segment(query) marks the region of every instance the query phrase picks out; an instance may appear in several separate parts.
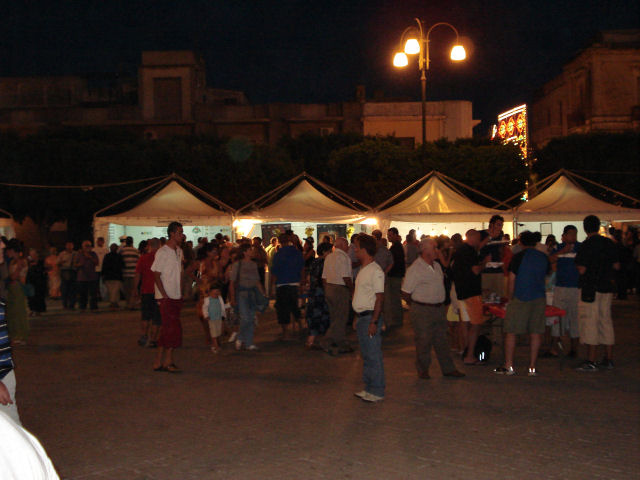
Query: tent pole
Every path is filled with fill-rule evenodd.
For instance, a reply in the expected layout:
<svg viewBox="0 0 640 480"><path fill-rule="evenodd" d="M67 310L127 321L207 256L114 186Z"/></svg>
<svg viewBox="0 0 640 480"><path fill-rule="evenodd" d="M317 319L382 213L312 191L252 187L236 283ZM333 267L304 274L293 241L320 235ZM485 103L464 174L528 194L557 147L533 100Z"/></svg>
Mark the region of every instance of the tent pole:
<svg viewBox="0 0 640 480"><path fill-rule="evenodd" d="M137 195L146 191L171 179L172 175L164 177L160 180L122 199L94 213L94 218L101 213L122 203Z"/></svg>
<svg viewBox="0 0 640 480"><path fill-rule="evenodd" d="M453 182L466 188L471 191L484 197L498 204L506 207L511 210L511 206L477 190L465 184L437 171L434 174L443 180L447 180ZM460 192L457 192L464 196L466 196ZM451 185L447 185L451 187Z"/></svg>
<svg viewBox="0 0 640 480"><path fill-rule="evenodd" d="M262 201L269 198L278 193L289 186L300 178L305 174L303 172L292 179L279 186L255 200L247 204L236 211L236 215L243 211L258 204Z"/></svg>
<svg viewBox="0 0 640 480"><path fill-rule="evenodd" d="M560 175L564 170L565 169L561 169L556 172L533 184L533 186L537 186L536 187L540 186L544 183L545 185L551 181L554 178ZM525 190L521 190L521 191L505 200L504 201L505 204L516 198L520 196L525 192L527 191L526 188Z"/></svg>
<svg viewBox="0 0 640 480"><path fill-rule="evenodd" d="M234 213L235 211L233 208L209 194L180 176L174 173L171 177L184 183L190 188L204 196L211 201L220 207L227 210L229 214L230 213Z"/></svg>
<svg viewBox="0 0 640 480"><path fill-rule="evenodd" d="M568 176L574 176L589 183L599 187L616 194L633 201L635 203L640 203L640 200L610 188L606 186L593 181L579 175L571 171L567 171Z"/></svg>
<svg viewBox="0 0 640 480"><path fill-rule="evenodd" d="M314 177L308 174L303 173L303 175L331 193L343 201L347 203L354 203L368 210L372 210L372 207L364 203L359 201L352 197L328 185Z"/></svg>
<svg viewBox="0 0 640 480"><path fill-rule="evenodd" d="M428 179L436 171L432 170L424 176L417 180L397 194L385 201L375 207L374 210L378 211L379 210L414 187L420 183Z"/></svg>

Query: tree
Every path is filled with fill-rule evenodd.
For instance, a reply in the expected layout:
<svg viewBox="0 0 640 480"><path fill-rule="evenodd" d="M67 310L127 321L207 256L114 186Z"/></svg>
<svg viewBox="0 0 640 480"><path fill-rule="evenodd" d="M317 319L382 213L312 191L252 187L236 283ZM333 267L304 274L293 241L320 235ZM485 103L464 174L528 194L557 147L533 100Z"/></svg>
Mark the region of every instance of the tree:
<svg viewBox="0 0 640 480"><path fill-rule="evenodd" d="M640 198L640 132L627 132L618 134L604 133L578 134L554 139L536 153L537 160L534 164L534 170L540 180L562 168L574 171L580 175L636 198ZM606 201L617 203L625 203L621 197L605 193L600 189L593 189L586 183L581 184L591 193Z"/></svg>

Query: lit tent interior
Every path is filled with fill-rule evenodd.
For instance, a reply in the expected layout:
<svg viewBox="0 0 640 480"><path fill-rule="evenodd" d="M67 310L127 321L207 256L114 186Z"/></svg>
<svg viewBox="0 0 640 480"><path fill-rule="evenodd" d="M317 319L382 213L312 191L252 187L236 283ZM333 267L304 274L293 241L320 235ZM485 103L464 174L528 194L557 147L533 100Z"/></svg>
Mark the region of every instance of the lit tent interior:
<svg viewBox="0 0 640 480"><path fill-rule="evenodd" d="M449 236L459 232L463 236L468 229L484 229L493 215L497 214L505 217L504 232L512 235L512 211L489 208L474 202L462 193L463 190L471 191L494 204L508 206L498 200L482 193L437 171L431 171L399 193L377 206L375 214L381 229L385 230L394 225L403 237L412 229L416 229L418 238L423 234L434 236L442 234Z"/></svg>
<svg viewBox="0 0 640 480"><path fill-rule="evenodd" d="M640 209L623 207L606 202L591 195L577 182L581 180L605 191L640 205L639 200L587 179L569 171L563 169L534 184L535 188L543 190L538 194L515 208L515 218L516 228L518 232L526 230L539 231L543 234L543 240L547 235L554 234L559 241L565 225L572 224L578 228L578 239L583 240L585 236L582 226L582 220L588 215L592 214L598 216L602 222L609 224L623 222L640 220Z"/></svg>
<svg viewBox="0 0 640 480"><path fill-rule="evenodd" d="M166 227L172 220L182 223L187 240L196 241L198 237L212 238L217 232L231 236L234 209L175 174L171 174L163 179L117 202L102 209L94 214L94 238L104 237L107 244L118 243L121 235L133 236L135 246L140 240L156 237L166 236ZM138 199L142 200L137 205L124 211L118 211L118 207L128 204Z"/></svg>

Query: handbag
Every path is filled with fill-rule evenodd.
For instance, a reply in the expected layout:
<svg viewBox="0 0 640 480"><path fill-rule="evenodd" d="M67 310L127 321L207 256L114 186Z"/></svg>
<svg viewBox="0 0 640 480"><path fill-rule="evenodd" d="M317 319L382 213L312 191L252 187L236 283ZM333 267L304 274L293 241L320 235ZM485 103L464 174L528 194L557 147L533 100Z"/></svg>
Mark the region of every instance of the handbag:
<svg viewBox="0 0 640 480"><path fill-rule="evenodd" d="M596 288L594 283L588 283L583 285L581 289L581 301L585 303L592 303L595 301L596 293Z"/></svg>

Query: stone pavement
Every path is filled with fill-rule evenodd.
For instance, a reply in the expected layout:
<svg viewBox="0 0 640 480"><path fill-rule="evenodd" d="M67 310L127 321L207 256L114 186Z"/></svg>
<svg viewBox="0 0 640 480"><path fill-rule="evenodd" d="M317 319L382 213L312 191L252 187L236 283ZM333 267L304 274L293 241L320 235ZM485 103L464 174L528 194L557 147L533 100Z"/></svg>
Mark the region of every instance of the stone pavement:
<svg viewBox="0 0 640 480"><path fill-rule="evenodd" d="M617 341L615 371L584 373L574 371L576 360L541 359L539 378L495 376L490 370L500 362L501 350L495 348L489 367L465 367L466 379L443 378L435 359L431 369L432 380L419 380L414 373L411 328L407 326L384 340L387 398L380 404L365 404L352 395L361 389L361 363L356 353L335 358L318 351L306 351L300 341L277 342L274 314L268 310L260 324L256 341L263 349L258 353L236 352L226 345L223 354L215 356L204 346L203 335L192 306L183 311L185 346L177 354L176 363L185 370L180 374L153 372L151 366L155 351L136 346L139 312L84 314L55 312L34 320L29 346L16 348L19 407L23 424L41 440L62 477L69 479L419 479L493 479L640 478L640 402L639 301L614 302ZM520 372L525 373L527 347L518 347L516 362Z"/></svg>

